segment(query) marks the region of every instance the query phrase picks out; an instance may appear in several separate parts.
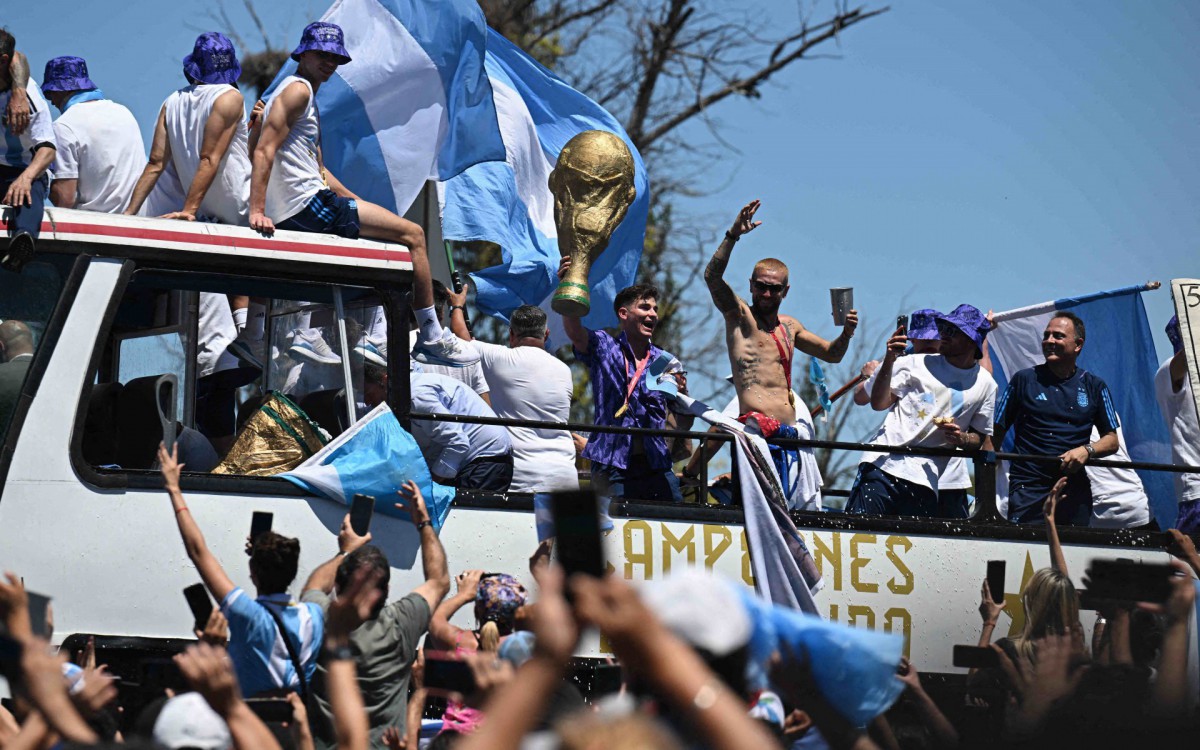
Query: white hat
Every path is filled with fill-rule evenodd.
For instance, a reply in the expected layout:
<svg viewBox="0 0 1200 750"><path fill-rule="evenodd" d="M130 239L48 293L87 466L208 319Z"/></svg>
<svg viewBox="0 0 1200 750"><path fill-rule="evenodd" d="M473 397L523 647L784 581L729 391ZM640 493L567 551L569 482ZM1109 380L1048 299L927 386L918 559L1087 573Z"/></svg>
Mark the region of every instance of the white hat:
<svg viewBox="0 0 1200 750"><path fill-rule="evenodd" d="M170 698L164 705L154 725L153 738L155 742L169 749L182 748L195 748L199 750L229 750L232 746L232 739L226 722L213 710L199 693L189 692Z"/></svg>
<svg viewBox="0 0 1200 750"><path fill-rule="evenodd" d="M640 589L645 603L671 631L694 647L702 649L717 657L724 656L747 644L752 631L750 618L736 591L723 579L696 569L688 569L682 572L674 573L668 578L645 583Z"/></svg>

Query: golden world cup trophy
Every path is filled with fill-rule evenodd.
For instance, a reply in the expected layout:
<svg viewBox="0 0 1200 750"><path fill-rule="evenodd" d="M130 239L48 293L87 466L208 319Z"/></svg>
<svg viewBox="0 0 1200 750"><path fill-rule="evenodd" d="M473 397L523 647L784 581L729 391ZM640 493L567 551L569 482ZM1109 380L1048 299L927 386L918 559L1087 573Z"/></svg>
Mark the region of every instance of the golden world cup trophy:
<svg viewBox="0 0 1200 750"><path fill-rule="evenodd" d="M560 253L572 262L553 295L552 310L573 317L584 317L590 310L590 293L587 281L591 265L607 247L612 235L623 219L636 196L634 181L635 168L632 154L623 140L611 132L591 130L576 134L563 148L548 183L555 200L555 217Z"/></svg>

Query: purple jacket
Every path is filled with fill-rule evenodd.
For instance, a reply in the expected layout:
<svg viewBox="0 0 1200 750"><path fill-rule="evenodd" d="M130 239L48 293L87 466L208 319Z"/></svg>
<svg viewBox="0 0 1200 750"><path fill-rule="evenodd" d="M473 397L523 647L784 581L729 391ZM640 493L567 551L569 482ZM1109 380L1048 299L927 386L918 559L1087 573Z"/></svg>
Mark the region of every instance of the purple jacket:
<svg viewBox="0 0 1200 750"><path fill-rule="evenodd" d="M604 331L589 331L589 350L586 354L574 349L575 357L589 368L594 400L594 425L663 429L668 411L666 397L662 392L649 390L646 386L646 374L644 370L630 398L628 410L619 418L614 415L625 402L629 379L636 370L636 359L624 333L616 337ZM671 465L666 439L661 437L642 438L630 435L595 433L590 436L582 455L595 463L627 469L634 439L642 440L650 469L666 471ZM651 343L647 361L653 361L662 351Z"/></svg>

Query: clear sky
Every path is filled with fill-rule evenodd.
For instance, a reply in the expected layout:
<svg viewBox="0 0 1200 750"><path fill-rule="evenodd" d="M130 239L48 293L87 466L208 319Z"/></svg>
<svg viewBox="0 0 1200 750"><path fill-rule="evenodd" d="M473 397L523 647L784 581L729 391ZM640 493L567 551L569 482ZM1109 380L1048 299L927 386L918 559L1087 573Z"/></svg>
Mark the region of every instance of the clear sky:
<svg viewBox="0 0 1200 750"><path fill-rule="evenodd" d="M754 258L776 254L792 267L792 291L783 308L820 333L832 336L827 288L852 285L865 325L891 319L902 303L948 309L961 302L999 310L1156 279L1200 275L1200 139L1196 135L1200 112L1200 5L1193 1L1002 3L980 0L941 3L893 0L891 11L844 33L840 59L801 62L784 73L759 103L727 102L714 112L739 150L712 168L714 192L683 207L722 232L744 201L761 198L763 226L738 245L729 275L741 293ZM12 30L39 78L46 59L61 54L80 54L106 94L130 107L148 135L163 97L183 83L179 64L198 32L219 27L204 12L212 3L166 3L159 0L42 0L9 4L0 21ZM324 12L324 0L304 3L258 0L275 44L292 46L304 24ZM1167 289L1145 296L1161 357L1169 351L1162 328L1171 311ZM796 18L793 2L761 3L762 29L783 28ZM229 12L251 45L259 42L238 0L227 0Z"/></svg>

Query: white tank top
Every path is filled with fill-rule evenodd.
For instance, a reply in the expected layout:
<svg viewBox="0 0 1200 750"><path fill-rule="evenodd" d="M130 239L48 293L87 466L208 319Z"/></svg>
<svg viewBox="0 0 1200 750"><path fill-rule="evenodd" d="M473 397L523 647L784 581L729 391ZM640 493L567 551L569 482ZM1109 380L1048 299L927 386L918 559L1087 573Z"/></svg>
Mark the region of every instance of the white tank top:
<svg viewBox="0 0 1200 750"><path fill-rule="evenodd" d="M206 84L185 87L171 94L164 103L166 128L174 166L185 195L189 190L199 165L205 127L216 99L227 92L237 90L230 84ZM251 170L247 144L249 137L244 115L236 127L233 138L218 168L218 172L201 205L198 218L215 219L223 223L246 226L248 222L249 183Z"/></svg>
<svg viewBox="0 0 1200 750"><path fill-rule="evenodd" d="M325 188L317 156L319 140L319 119L311 84L301 77L289 76L280 83L263 113L264 123L280 93L295 82L302 82L308 91L308 101L304 111L295 123L276 152L265 198L265 213L273 222L280 222L300 212L318 191Z"/></svg>

